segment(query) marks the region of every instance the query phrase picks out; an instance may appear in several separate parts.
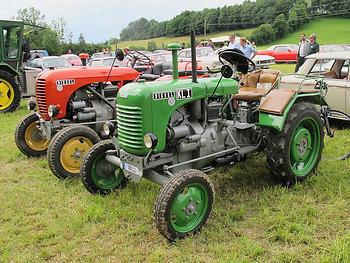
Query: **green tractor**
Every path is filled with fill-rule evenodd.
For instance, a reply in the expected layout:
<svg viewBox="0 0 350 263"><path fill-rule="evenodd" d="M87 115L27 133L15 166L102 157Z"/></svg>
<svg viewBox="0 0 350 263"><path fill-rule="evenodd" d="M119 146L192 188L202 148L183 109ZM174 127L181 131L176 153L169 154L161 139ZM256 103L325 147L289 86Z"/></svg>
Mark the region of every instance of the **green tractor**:
<svg viewBox="0 0 350 263"><path fill-rule="evenodd" d="M241 80L232 77L235 69L246 74L253 63L238 50L224 50L218 54L223 65L221 69L221 77L197 79L193 69L193 80L179 80L175 74L172 81L128 84L122 88L117 97L117 128L110 122L105 123L104 130L111 135L111 140L101 142L93 146L85 157L81 169L82 182L88 191L95 194L110 194L113 190L125 187L128 181L138 182L145 178L162 186L154 206L154 219L158 230L163 236L172 241L182 238L199 231L211 213L214 197L213 185L205 173L224 165L229 166L245 160L249 154L264 151L267 158L267 166L278 183L288 186L304 180L315 171L321 158L323 148L325 111L328 107L322 92L326 87L321 79L315 78L315 86L307 90L303 89L301 85L292 90L284 89L278 78L269 88L261 87L255 83L255 87L246 86ZM191 49L195 59L195 48ZM267 76L259 76L260 81ZM194 59L192 69L196 68Z"/></svg>
<svg viewBox="0 0 350 263"><path fill-rule="evenodd" d="M21 97L29 97L35 95L35 78L28 78L23 70L23 64L30 56L30 50L28 41L24 37L24 22L20 21L6 20L0 20L0 99L0 113L3 113L15 111L18 107L20 103Z"/></svg>

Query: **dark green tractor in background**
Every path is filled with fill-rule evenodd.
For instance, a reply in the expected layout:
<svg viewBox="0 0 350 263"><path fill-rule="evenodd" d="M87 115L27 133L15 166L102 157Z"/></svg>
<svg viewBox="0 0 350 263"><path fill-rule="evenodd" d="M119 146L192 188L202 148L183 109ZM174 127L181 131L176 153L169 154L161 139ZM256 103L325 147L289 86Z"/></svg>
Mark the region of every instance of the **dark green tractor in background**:
<svg viewBox="0 0 350 263"><path fill-rule="evenodd" d="M28 41L24 37L24 22L20 21L6 20L0 20L0 113L3 113L15 111L18 107L20 103L21 97L27 97L34 96L35 92L34 78L27 78L26 74L23 69L24 63L26 60L30 58L30 49Z"/></svg>
<svg viewBox="0 0 350 263"><path fill-rule="evenodd" d="M314 78L316 85L306 90L301 85L291 89L283 89L283 84L274 80L269 89L247 86L240 80L232 77L234 69L246 74L251 63L240 50L224 50L218 54L222 64L221 77L197 79L194 71L192 80L179 80L175 73L174 80L149 83L133 83L125 85L117 95L117 127L108 121L104 127L105 133L113 135L111 140L101 142L92 147L84 159L81 169L82 182L90 193L107 194L116 189L122 188L130 181L139 182L143 177L163 186L155 203L154 217L157 228L161 234L170 240L175 240L197 232L206 221L211 211L214 198L214 188L205 173L224 165L229 166L245 160L249 154L264 151L267 158L267 166L278 183L287 186L303 181L315 171L321 158L324 138L324 123L327 123L325 111L327 107L322 91L325 87L322 79ZM195 41L192 37L192 58L195 58ZM192 59L192 69L196 70L195 59ZM266 76L259 76L260 80L267 79ZM169 49L175 49L177 45L172 45Z"/></svg>

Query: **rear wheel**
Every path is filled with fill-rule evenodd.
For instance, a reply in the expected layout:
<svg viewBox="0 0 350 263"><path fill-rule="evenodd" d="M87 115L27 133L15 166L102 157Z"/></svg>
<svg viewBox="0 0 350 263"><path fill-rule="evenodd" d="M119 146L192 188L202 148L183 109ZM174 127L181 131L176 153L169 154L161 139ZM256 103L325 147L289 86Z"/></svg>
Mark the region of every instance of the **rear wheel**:
<svg viewBox="0 0 350 263"><path fill-rule="evenodd" d="M21 97L20 85L14 76L5 71L0 70L0 113L3 113L15 111L18 107L20 103Z"/></svg>
<svg viewBox="0 0 350 263"><path fill-rule="evenodd" d="M164 184L155 203L154 218L156 225L159 231L163 236L172 241L183 238L191 234L197 233L205 223L209 216L212 209L214 194L214 189L211 183L204 173L197 170L189 169L178 173Z"/></svg>
<svg viewBox="0 0 350 263"><path fill-rule="evenodd" d="M100 139L96 132L90 128L86 126L76 126L74 127L69 127L62 130L55 135L51 141L48 151L47 157L49 166L54 175L61 179L65 179L72 176L78 176L80 172L80 168L82 161L84 157L92 146L100 141Z"/></svg>
<svg viewBox="0 0 350 263"><path fill-rule="evenodd" d="M90 193L97 194L107 194L111 193L114 189L122 188L126 186L127 180L120 168L115 166L109 162L105 159L107 151L111 150L115 150L115 147L111 140L107 140L99 143L93 146L88 153L84 159L82 164L81 171L81 178L83 183L85 187Z"/></svg>
<svg viewBox="0 0 350 263"><path fill-rule="evenodd" d="M288 187L299 181L300 182L304 181L307 177L315 171L321 158L321 156L324 144L324 133L322 121L319 113L312 104L303 102L294 105L291 109L285 122L284 129L280 132L272 131L270 137L267 148L267 165L277 182Z"/></svg>
<svg viewBox="0 0 350 263"><path fill-rule="evenodd" d="M17 146L20 151L28 157L39 157L45 155L49 144L49 140L44 136L42 132L38 127L37 121L40 119L37 113L33 113L24 117L19 123L16 128L15 133L15 141Z"/></svg>

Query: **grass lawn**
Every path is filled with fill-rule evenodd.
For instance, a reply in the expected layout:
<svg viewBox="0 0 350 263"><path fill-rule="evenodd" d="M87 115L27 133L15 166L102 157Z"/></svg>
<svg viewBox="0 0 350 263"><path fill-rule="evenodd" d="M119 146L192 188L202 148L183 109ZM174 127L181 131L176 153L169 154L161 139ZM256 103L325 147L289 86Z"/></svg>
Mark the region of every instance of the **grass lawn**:
<svg viewBox="0 0 350 263"><path fill-rule="evenodd" d="M297 44L300 38L300 34L303 32L308 36L313 33L317 33L317 40L321 45L328 44L350 44L350 19L342 18L336 18L330 17L328 18L321 18L315 19L309 23L304 25L296 31L287 35L287 36L276 41L268 45L257 47L260 49L264 49L272 45L279 44Z"/></svg>
<svg viewBox="0 0 350 263"><path fill-rule="evenodd" d="M263 155L253 156L247 161L231 167L218 169L210 175L216 189L216 198L213 212L207 224L199 235L170 244L159 235L153 223L153 205L160 187L145 180L138 184L130 183L126 189L110 196L91 196L77 179L61 182L49 172L46 158L34 159L27 159L16 148L13 137L16 124L27 112L23 102L20 110L15 113L0 116L0 164L1 168L0 187L0 262L254 262L350 262L350 161L337 161L336 158L350 150L350 130L338 129L333 140L326 137L323 158L315 175L304 183L289 189L274 185L264 165L265 160Z"/></svg>

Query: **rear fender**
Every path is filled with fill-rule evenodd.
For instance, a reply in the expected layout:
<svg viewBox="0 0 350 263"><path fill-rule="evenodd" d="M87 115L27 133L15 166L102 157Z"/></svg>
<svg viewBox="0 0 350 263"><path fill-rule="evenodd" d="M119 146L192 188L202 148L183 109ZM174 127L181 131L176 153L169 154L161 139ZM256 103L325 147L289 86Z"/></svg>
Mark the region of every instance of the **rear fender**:
<svg viewBox="0 0 350 263"><path fill-rule="evenodd" d="M18 77L19 73L12 67L9 65L4 63L0 63L0 70L5 71L16 77Z"/></svg>
<svg viewBox="0 0 350 263"><path fill-rule="evenodd" d="M263 112L259 112L259 123L256 124L259 126L270 128L272 128L279 131L282 131L286 119L291 108L295 103L302 102L308 102L319 106L319 107L328 105L323 96L322 97L320 93L314 93L302 94L298 93L300 94L295 94L295 95L289 102L283 113L283 114L280 115Z"/></svg>

